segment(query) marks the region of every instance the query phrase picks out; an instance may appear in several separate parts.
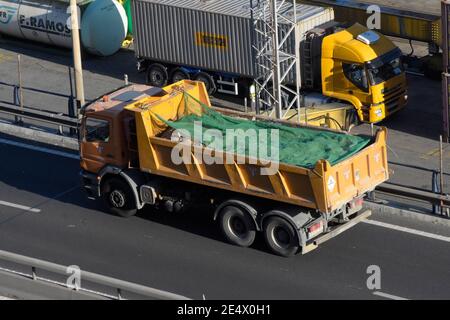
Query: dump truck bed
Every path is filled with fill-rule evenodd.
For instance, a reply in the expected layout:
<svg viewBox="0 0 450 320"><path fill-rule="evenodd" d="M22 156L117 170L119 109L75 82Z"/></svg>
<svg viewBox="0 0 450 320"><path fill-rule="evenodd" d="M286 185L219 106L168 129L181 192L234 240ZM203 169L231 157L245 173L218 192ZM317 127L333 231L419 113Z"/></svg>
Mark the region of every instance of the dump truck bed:
<svg viewBox="0 0 450 320"><path fill-rule="evenodd" d="M184 81L164 88L165 94L140 100L124 108L133 113L136 121L136 132L139 155L140 169L145 172L211 187L292 204L325 212L331 212L341 208L355 198L363 195L388 179L386 148L386 129L379 130L366 147L344 160L332 165L327 160L319 160L313 167L309 168L283 163L277 163L277 169L273 174L263 175L261 169L269 167L274 164L262 161L227 153L221 150L211 150L202 145L189 143L189 161L180 163L174 162L173 156L181 141L175 141L165 134L170 128L166 122L177 120L190 112L187 107L185 97L187 93L206 105L211 106L209 99L203 84L198 82ZM291 127L300 126L289 122L257 117L216 108L219 113L238 118L265 121L269 121ZM201 157L206 151L230 162L207 164ZM319 133L327 129L310 127Z"/></svg>

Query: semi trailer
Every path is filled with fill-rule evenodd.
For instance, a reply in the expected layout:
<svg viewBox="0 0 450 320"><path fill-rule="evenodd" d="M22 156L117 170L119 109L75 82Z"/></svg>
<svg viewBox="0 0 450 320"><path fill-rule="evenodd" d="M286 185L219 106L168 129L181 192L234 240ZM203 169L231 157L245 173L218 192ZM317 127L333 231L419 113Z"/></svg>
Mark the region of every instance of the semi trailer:
<svg viewBox="0 0 450 320"><path fill-rule="evenodd" d="M146 207L154 207L173 213L200 210L208 218L216 220L226 240L233 244L244 247L251 246L257 233L262 234L273 253L283 256L290 256L299 252L306 253L370 216L371 212L363 209L363 196L389 178L386 145L386 128L381 128L374 136L354 135L330 129L320 128L262 116L252 116L247 113L212 107L204 82L183 80L163 88L135 84L122 87L88 104L81 109L80 150L82 184L90 199L102 199L111 212L123 217L130 217ZM206 132L196 137L195 125L199 122L213 131L215 136L230 129L235 129L235 133L226 148L218 142L223 138L208 140ZM270 128L271 157L262 156L260 148L256 154L248 151L256 144L265 141L260 134ZM257 129L258 143L251 143L252 129ZM276 139L272 132L280 132L279 145L273 148ZM243 137L245 148L237 142ZM278 151L280 157L272 157ZM213 157L213 162L205 156Z"/></svg>
<svg viewBox="0 0 450 320"><path fill-rule="evenodd" d="M131 11L133 23L133 31L138 70L147 72L147 80L150 85L161 87L183 79L192 79L204 82L210 94L217 91L222 93L247 96L250 92L255 78L264 71L256 65L254 45L259 34L254 27L258 22L250 7L250 1L234 0L216 1L150 0L131 0ZM310 96L314 97L313 101L317 101L317 94L353 105L360 121L375 123L400 110L406 105L407 99L406 76L401 63L401 51L386 37L359 24L345 27L335 23L333 9L303 4L296 4L297 18L296 31L300 44L296 43L293 35L286 40L285 44L289 53L299 55L301 79L299 84L293 71L285 78L285 85L300 86L305 107ZM288 27L281 25L282 30Z"/></svg>

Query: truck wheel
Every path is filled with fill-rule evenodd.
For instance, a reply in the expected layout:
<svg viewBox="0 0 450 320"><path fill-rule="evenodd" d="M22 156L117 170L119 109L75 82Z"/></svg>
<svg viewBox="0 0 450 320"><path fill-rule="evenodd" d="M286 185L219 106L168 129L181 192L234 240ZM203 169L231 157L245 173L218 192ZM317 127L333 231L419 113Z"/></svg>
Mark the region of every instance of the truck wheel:
<svg viewBox="0 0 450 320"><path fill-rule="evenodd" d="M200 72L195 76L195 80L198 81L200 81L204 83L207 91L209 95L211 95L215 93L217 88L216 87L214 80L210 74L204 72Z"/></svg>
<svg viewBox="0 0 450 320"><path fill-rule="evenodd" d="M154 63L149 66L147 76L147 82L152 86L159 87L163 87L167 85L168 81L168 76L167 69L162 65L158 63Z"/></svg>
<svg viewBox="0 0 450 320"><path fill-rule="evenodd" d="M256 232L254 224L249 215L239 208L234 206L226 206L221 210L220 219L220 223L222 231L228 242L243 247L248 247L254 243Z"/></svg>
<svg viewBox="0 0 450 320"><path fill-rule="evenodd" d="M117 178L112 178L106 182L102 191L102 195L105 202L110 211L115 214L119 216L127 218L132 216L136 214L137 210L134 197L130 188L128 184L121 179Z"/></svg>
<svg viewBox="0 0 450 320"><path fill-rule="evenodd" d="M172 72L171 77L171 82L174 83L178 82L182 80L186 80L190 78L189 74L181 68L177 68Z"/></svg>
<svg viewBox="0 0 450 320"><path fill-rule="evenodd" d="M300 248L300 247L297 235L293 227L289 222L282 218L275 216L271 217L270 216L264 226L264 237L268 246L272 252L278 255L286 257L292 256L296 254Z"/></svg>

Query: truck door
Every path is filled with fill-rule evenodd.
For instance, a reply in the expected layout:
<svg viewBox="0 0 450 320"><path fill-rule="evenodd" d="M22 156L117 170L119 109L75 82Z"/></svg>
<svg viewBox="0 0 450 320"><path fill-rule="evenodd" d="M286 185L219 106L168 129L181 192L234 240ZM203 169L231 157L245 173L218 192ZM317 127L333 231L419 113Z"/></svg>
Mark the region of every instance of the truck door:
<svg viewBox="0 0 450 320"><path fill-rule="evenodd" d="M114 142L112 138L112 123L111 119L96 117L92 116L88 116L83 120L82 133L81 148L82 167L89 172L97 173L107 164L116 165L116 160L114 152Z"/></svg>
<svg viewBox="0 0 450 320"><path fill-rule="evenodd" d="M366 105L370 105L371 100L370 98L371 96L369 83L366 69L364 64L354 63L350 63L342 62L343 73L346 81L340 82L341 86L340 90L344 91L343 93L356 97L361 103Z"/></svg>

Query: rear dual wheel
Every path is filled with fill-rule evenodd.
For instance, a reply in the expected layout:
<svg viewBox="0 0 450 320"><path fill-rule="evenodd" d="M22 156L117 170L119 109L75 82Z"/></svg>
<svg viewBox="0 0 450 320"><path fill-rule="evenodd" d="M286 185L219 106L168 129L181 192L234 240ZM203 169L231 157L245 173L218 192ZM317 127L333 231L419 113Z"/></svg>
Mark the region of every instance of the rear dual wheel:
<svg viewBox="0 0 450 320"><path fill-rule="evenodd" d="M157 87L163 87L167 85L169 80L169 76L167 70L167 68L161 64L157 63L153 63L148 67L147 76L147 83L152 86Z"/></svg>
<svg viewBox="0 0 450 320"><path fill-rule="evenodd" d="M271 251L276 254L285 257L289 257L295 255L299 251L300 247L298 237L296 232L294 228L291 223L284 219L280 217L276 216L271 216L265 221L264 226L264 230L263 232L266 243Z"/></svg>
<svg viewBox="0 0 450 320"><path fill-rule="evenodd" d="M236 206L226 206L221 210L219 218L220 226L224 235L228 242L235 245L243 247L248 247L252 245L255 239L256 233L254 223L252 219L249 214L244 211L240 208Z"/></svg>
<svg viewBox="0 0 450 320"><path fill-rule="evenodd" d="M236 206L229 206L223 208L220 213L219 218L220 226L225 237L229 243L243 247L248 247L252 245L256 236L256 228L253 218L244 210ZM263 226L263 235L267 245L273 253L281 256L288 257L295 255L299 251L300 247L299 241L296 230L287 220L277 216L271 216L266 219Z"/></svg>

